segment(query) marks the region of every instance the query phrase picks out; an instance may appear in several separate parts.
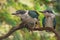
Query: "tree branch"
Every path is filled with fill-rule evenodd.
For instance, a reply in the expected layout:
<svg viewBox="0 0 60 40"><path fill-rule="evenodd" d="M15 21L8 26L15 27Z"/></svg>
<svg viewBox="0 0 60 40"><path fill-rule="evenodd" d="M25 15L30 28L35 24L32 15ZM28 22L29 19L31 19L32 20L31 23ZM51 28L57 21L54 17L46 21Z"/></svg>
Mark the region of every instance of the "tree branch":
<svg viewBox="0 0 60 40"><path fill-rule="evenodd" d="M0 40L2 40L8 37L14 32L23 28L26 28L23 26L27 23L24 22L22 23L18 26L11 28L9 32L6 34L0 37ZM57 31L52 28L48 27L41 28L37 28L25 27L28 29L32 31L36 31L36 30L40 31L47 30L52 31L54 34L55 32L55 34L57 38L57 40L60 40L60 36Z"/></svg>

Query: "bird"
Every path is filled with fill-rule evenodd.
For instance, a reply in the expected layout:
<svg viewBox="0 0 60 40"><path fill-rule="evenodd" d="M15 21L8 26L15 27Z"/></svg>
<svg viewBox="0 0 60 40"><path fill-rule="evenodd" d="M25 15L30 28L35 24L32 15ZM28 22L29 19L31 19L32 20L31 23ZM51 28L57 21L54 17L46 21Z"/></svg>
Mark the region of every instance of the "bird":
<svg viewBox="0 0 60 40"><path fill-rule="evenodd" d="M51 10L43 10L45 11L40 11L44 14L44 18L42 19L42 23L43 27L50 26L53 28L54 29L56 29L56 20L55 16ZM49 20L50 20L50 21L49 22ZM53 26L54 27L52 27L52 26Z"/></svg>
<svg viewBox="0 0 60 40"><path fill-rule="evenodd" d="M25 22L26 25L24 25L28 28L29 27L33 27L33 28L37 25L35 24L39 24L38 17L39 15L37 11L33 10L18 10L14 13L12 13L12 15L16 15L16 16L20 17L22 22Z"/></svg>
<svg viewBox="0 0 60 40"><path fill-rule="evenodd" d="M56 26L56 19L54 17L53 23L53 27L55 30ZM44 28L45 26L45 18L46 20L45 16L42 21L42 24Z"/></svg>

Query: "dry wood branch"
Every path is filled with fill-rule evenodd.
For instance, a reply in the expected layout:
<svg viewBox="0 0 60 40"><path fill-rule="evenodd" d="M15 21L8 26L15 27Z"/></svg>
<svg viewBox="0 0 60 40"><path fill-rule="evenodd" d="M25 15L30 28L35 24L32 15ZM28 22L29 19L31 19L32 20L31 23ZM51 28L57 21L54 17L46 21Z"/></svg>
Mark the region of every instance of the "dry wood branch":
<svg viewBox="0 0 60 40"><path fill-rule="evenodd" d="M22 23L18 26L11 28L9 32L6 34L0 37L0 40L2 40L8 37L14 32L20 29L25 28L24 25L27 23L24 22ZM41 28L37 28L25 27L28 29L32 31L36 31L36 30L40 31L47 30L52 31L54 34L55 32L55 34L57 38L57 40L60 40L60 36L57 31L52 28L48 27Z"/></svg>

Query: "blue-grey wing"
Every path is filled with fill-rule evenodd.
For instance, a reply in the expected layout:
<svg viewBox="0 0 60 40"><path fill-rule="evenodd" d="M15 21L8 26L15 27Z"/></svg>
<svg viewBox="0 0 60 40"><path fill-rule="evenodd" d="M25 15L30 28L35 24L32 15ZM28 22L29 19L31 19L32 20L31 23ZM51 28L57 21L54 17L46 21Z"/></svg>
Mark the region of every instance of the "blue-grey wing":
<svg viewBox="0 0 60 40"><path fill-rule="evenodd" d="M37 20L39 15L36 11L30 10L28 14L30 15L28 16L31 16L33 18L37 18Z"/></svg>
<svg viewBox="0 0 60 40"><path fill-rule="evenodd" d="M56 27L56 19L54 17L53 24L54 30Z"/></svg>
<svg viewBox="0 0 60 40"><path fill-rule="evenodd" d="M45 16L42 20L42 24L44 28L45 26Z"/></svg>

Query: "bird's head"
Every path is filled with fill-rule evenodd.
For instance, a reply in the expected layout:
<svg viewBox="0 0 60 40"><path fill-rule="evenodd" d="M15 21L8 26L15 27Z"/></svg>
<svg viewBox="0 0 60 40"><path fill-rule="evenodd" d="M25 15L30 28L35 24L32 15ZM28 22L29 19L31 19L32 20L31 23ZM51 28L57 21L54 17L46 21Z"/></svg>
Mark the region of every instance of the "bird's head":
<svg viewBox="0 0 60 40"><path fill-rule="evenodd" d="M26 13L26 11L24 10L18 10L14 13L11 14L14 15L15 15L19 17L22 15Z"/></svg>
<svg viewBox="0 0 60 40"><path fill-rule="evenodd" d="M42 11L39 11L44 14L45 17L48 17L52 15L49 15L54 13L50 10L46 10Z"/></svg>

